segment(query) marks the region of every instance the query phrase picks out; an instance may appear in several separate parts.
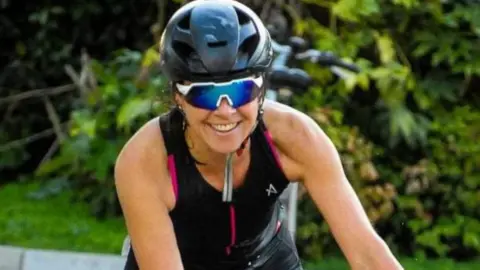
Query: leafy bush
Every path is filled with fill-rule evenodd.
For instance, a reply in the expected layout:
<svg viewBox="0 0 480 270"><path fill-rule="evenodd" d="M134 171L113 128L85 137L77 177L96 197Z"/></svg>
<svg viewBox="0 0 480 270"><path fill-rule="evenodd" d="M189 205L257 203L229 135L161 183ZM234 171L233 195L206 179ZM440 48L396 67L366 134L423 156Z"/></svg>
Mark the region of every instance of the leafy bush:
<svg viewBox="0 0 480 270"><path fill-rule="evenodd" d="M88 90L77 109L72 112L68 138L62 143L60 153L40 167L36 173L40 177L59 174L70 179L77 190L79 198L90 202L93 213L99 217L104 217L110 215L118 215L120 211L114 187L113 172L114 163L119 152L126 142L142 124L152 117L166 109L169 95L165 95L165 84L162 77L158 76L146 81L136 81L137 76L143 66L148 67L157 55L147 51L144 58L140 52L125 50L121 50L114 54L113 59L105 64L93 60L90 65L98 86Z"/></svg>
<svg viewBox="0 0 480 270"><path fill-rule="evenodd" d="M149 47L158 27L156 19L163 22L160 11L166 9L166 5L157 7L157 2L149 0L141 0L133 2L72 0L59 2L45 1L22 2L5 0L0 6L0 28L2 48L0 52L0 83L1 87L0 104L0 114L2 118L0 122L0 173L13 182L19 175L32 172L44 158L48 158L49 148L55 149L55 134L52 130L52 121L45 106L50 102L60 122L68 121L69 113L78 95L70 77L65 71L66 64L77 67L81 64L80 58L81 52L85 50L96 59L104 60L111 52L124 47L139 50Z"/></svg>
<svg viewBox="0 0 480 270"><path fill-rule="evenodd" d="M480 188L480 169L478 140L480 133L480 97L474 86L480 76L480 48L477 44L480 36L480 5L465 1L361 1L341 0L320 4L330 15L330 24L320 25L317 20L307 19L297 22L297 32L311 35L318 49L329 50L354 60L363 67L362 73L326 88L326 84L332 80L323 69L310 65L305 66L324 87L315 89L298 103L299 108L312 112L340 150L347 174L358 194L372 222L394 250L417 256L451 256L458 259L474 258L480 254ZM339 251L328 233L328 227L317 215L311 202L304 200L301 205L303 213L299 233L305 255L314 257L323 252ZM325 115L318 116L317 106L342 117L343 121L327 122ZM357 127L362 135L356 136Z"/></svg>
<svg viewBox="0 0 480 270"><path fill-rule="evenodd" d="M479 256L480 182L479 148L476 142L479 137L480 99L474 85L480 81L480 48L477 44L480 33L480 5L465 1L374 0L364 1L345 0L331 1L304 1L306 6L321 12L304 19L296 18L295 31L300 35L311 36L316 49L332 51L356 62L363 68L361 73L343 81L334 82L330 72L307 63L305 68L318 82L305 97L298 98L296 107L311 114L332 139L339 150L348 176L359 196L373 224L394 250L406 254L420 256L452 256L459 259ZM119 213L112 178L113 163L122 145L145 120L167 109L168 97L163 91L165 84L160 76L147 77L142 83L135 83L137 73L143 74L158 59L152 48L143 55L135 50L124 50L117 53L108 61L93 61L90 65L97 84L86 90L86 95L74 103L69 119L69 135L61 144L60 153L39 168L38 176L49 177L66 176L78 191L78 196L91 204L93 213L100 217ZM303 198L300 204L298 239L302 253L307 258L316 258L338 250L326 224L321 218L310 200ZM317 14L328 14L329 19L326 23Z"/></svg>
<svg viewBox="0 0 480 270"><path fill-rule="evenodd" d="M324 107L311 112L311 116L315 119L331 139L340 153L347 176L357 193L372 223L376 224L387 223L394 214L395 208L395 202L397 198L397 187L392 184L389 179L380 174L375 164L375 160L380 156L384 154L381 148L375 145L360 134L357 128L343 125L343 112L328 107ZM336 253L339 251L336 244L329 230L327 223L318 215L318 211L310 198L306 197L301 200L298 218L299 225L297 239L300 245L302 254L307 258L317 259L326 254Z"/></svg>
<svg viewBox="0 0 480 270"><path fill-rule="evenodd" d="M427 260L411 259L403 258L399 258L400 262L405 269L414 270L428 270L432 269L441 270L467 270L478 269L480 266L479 262L463 263L459 263L449 259ZM333 258L326 258L321 260L317 260L305 263L305 268L311 270L320 270L324 269L335 270L346 270L350 269L347 263L344 259L332 257Z"/></svg>
<svg viewBox="0 0 480 270"><path fill-rule="evenodd" d="M406 225L414 236L413 249L421 253L429 251L442 256L451 255L463 258L478 255L480 251L480 148L474 140L480 135L480 112L474 112L470 106L457 107L446 117L434 120L431 129L431 134L428 144L430 156L417 164L403 169L403 194L398 201L399 210L403 215L396 215L407 221ZM422 256L426 254L416 254Z"/></svg>

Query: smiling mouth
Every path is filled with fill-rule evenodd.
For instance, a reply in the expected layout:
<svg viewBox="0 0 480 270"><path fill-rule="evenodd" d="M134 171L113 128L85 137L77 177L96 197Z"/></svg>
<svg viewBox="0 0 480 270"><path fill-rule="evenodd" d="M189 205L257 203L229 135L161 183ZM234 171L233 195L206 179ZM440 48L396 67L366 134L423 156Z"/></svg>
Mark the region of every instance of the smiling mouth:
<svg viewBox="0 0 480 270"><path fill-rule="evenodd" d="M223 124L209 124L209 126L213 129L218 132L225 133L229 132L235 129L240 123L241 122L235 122L237 123Z"/></svg>

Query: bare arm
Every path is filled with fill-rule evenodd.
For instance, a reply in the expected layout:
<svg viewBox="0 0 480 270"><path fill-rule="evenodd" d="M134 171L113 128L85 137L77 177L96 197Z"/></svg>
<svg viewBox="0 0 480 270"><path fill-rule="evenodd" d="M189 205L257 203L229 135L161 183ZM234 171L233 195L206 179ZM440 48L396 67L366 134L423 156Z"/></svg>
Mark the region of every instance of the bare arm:
<svg viewBox="0 0 480 270"><path fill-rule="evenodd" d="M353 270L396 270L403 269L392 254L384 241L378 236L370 222L356 194L345 175L339 155L332 142L311 118L301 113L282 108L281 124L288 128L275 128L277 136L275 140L279 145L280 150L285 154L284 162L291 169L286 173L302 181L320 211L331 228L332 233L347 259Z"/></svg>
<svg viewBox="0 0 480 270"><path fill-rule="evenodd" d="M169 216L169 210L173 207L174 201L170 180L166 164L166 155L160 130L159 130L157 119L149 122L128 142L118 157L115 168L115 182L118 195L139 268L143 270L183 270L171 220Z"/></svg>

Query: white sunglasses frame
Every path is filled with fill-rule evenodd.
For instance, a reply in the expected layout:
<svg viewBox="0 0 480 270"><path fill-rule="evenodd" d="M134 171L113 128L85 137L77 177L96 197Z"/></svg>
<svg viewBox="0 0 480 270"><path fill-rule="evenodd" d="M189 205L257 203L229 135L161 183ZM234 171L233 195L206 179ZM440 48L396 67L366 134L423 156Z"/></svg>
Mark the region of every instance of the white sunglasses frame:
<svg viewBox="0 0 480 270"><path fill-rule="evenodd" d="M178 90L182 95L186 96L190 91L193 87L198 86L211 86L209 85L218 86L223 86L235 83L236 82L240 82L250 80L254 82L259 88L262 87L263 83L264 83L263 76L259 76L257 77L251 77L236 79L230 81L217 83L218 82L198 82L192 83L188 85L184 85L177 83L176 82L176 86ZM229 99L230 103L232 102Z"/></svg>

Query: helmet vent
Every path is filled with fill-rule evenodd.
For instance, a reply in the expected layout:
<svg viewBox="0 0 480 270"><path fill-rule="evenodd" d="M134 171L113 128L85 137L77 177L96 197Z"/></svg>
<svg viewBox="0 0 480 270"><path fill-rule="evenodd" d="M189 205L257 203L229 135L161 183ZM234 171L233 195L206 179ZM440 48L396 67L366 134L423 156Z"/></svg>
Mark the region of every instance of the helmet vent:
<svg viewBox="0 0 480 270"><path fill-rule="evenodd" d="M246 24L251 21L250 20L249 16L245 14L245 13L241 11L237 8L235 8L236 13L239 21L239 24L242 25Z"/></svg>
<svg viewBox="0 0 480 270"><path fill-rule="evenodd" d="M226 46L227 45L227 41L219 41L217 42L210 42L206 44L211 48L214 48Z"/></svg>
<svg viewBox="0 0 480 270"><path fill-rule="evenodd" d="M190 23L191 13L188 14L181 19L177 25L180 28L185 30L189 30L190 28Z"/></svg>
<svg viewBox="0 0 480 270"><path fill-rule="evenodd" d="M258 45L259 41L259 39L258 35L253 35L249 37L245 39L245 40L239 47L239 51L248 55L249 59L252 56L255 50Z"/></svg>
<svg viewBox="0 0 480 270"><path fill-rule="evenodd" d="M178 55L185 61L187 59L192 56L192 55L195 51L194 49L187 44L183 42L179 41L173 41L172 43L172 47L177 54Z"/></svg>

